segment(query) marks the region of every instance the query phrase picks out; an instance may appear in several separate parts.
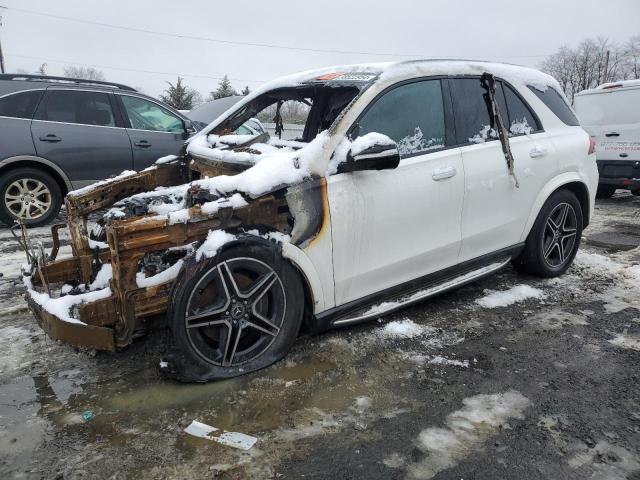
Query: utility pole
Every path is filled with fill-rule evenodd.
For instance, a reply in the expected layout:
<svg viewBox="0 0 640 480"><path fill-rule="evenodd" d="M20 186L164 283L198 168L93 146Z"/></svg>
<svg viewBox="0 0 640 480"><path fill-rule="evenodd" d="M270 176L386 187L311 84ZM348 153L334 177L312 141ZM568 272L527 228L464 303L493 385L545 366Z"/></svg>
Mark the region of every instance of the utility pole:
<svg viewBox="0 0 640 480"><path fill-rule="evenodd" d="M602 77L602 83L606 83L607 81L608 74L608 70L610 51L606 50L605 54L604 65L604 69Z"/></svg>
<svg viewBox="0 0 640 480"><path fill-rule="evenodd" d="M5 72L4 60L2 48L1 35L0 38L0 73L4 74ZM0 13L0 27L2 27L3 23L2 24L3 17ZM0 6L0 9L5 9L8 7Z"/></svg>

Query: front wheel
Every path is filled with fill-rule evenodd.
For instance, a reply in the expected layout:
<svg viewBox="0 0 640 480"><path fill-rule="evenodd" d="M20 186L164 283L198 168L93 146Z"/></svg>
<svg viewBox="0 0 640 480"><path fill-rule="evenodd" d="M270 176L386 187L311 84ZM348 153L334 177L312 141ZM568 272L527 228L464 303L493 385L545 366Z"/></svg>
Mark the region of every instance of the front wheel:
<svg viewBox="0 0 640 480"><path fill-rule="evenodd" d="M543 206L526 241L524 251L512 262L517 271L545 277L553 277L558 276L565 272L573 261L579 247L583 226L583 215L581 206L575 194L568 190L559 190L552 194Z"/></svg>
<svg viewBox="0 0 640 480"><path fill-rule="evenodd" d="M0 181L0 220L9 225L18 219L30 227L42 226L52 221L59 212L62 201L62 193L59 186L54 178L46 172L28 167L30 168L18 168L2 174Z"/></svg>
<svg viewBox="0 0 640 480"><path fill-rule="evenodd" d="M250 241L249 243L232 246L215 257L188 264L176 282L169 314L174 345L168 360L167 371L179 380L201 382L232 377L266 367L285 356L294 342L300 329L303 315L304 299L303 287L297 272L279 253L276 245L269 242Z"/></svg>

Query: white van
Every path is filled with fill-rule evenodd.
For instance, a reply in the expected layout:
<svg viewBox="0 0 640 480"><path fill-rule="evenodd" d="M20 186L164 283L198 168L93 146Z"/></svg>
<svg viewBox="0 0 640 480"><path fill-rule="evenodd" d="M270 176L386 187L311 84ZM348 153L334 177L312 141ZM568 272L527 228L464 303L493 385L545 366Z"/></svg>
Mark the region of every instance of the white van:
<svg viewBox="0 0 640 480"><path fill-rule="evenodd" d="M583 91L575 95L574 106L583 128L597 141L597 161L600 177L597 198L610 198L617 188L629 188L634 195L640 195L640 80L630 80L604 84L593 89Z"/></svg>

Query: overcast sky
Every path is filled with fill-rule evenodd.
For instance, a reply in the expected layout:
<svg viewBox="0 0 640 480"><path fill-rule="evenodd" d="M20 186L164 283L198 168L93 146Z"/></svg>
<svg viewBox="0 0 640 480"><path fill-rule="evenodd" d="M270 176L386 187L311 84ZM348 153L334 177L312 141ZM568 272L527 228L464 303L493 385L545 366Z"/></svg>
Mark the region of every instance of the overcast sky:
<svg viewBox="0 0 640 480"><path fill-rule="evenodd" d="M572 47L587 37L603 36L619 43L640 32L640 0L541 0L529 1L497 0L415 0L323 1L285 0L231 2L172 0L0 0L3 23L0 32L7 71L36 70L41 63L47 63L47 73L60 75L65 65L87 65L102 69L108 80L129 84L157 97L166 87L165 80L175 81L178 74L204 95L215 88L221 76L227 73L238 90L247 85L251 88L280 75L310 68L339 64L406 59L403 55L418 57L456 57L495 60L534 66L564 43ZM44 14L146 30L235 42L273 45L334 52L307 51L232 44L139 32L44 16Z"/></svg>

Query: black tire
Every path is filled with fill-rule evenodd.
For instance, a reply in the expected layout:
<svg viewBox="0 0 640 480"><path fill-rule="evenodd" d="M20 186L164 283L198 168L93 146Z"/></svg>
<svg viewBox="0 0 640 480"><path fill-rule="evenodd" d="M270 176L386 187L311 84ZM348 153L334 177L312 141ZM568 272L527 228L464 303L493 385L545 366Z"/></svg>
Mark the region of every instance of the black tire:
<svg viewBox="0 0 640 480"><path fill-rule="evenodd" d="M58 215L62 201L62 193L60 187L54 178L46 172L35 168L26 167L12 170L2 174L0 180L0 221L8 225L13 224L15 220L21 218L28 227L36 227L44 225L52 221ZM31 203L24 203L24 199L27 192L31 192Z"/></svg>
<svg viewBox="0 0 640 480"><path fill-rule="evenodd" d="M608 185L601 185L597 187L596 198L600 199L604 199L611 198L615 192L616 191L616 187Z"/></svg>
<svg viewBox="0 0 640 480"><path fill-rule="evenodd" d="M527 238L523 252L512 262L517 271L544 277L555 277L564 273L572 263L579 247L584 222L581 205L574 193L568 190L558 190L552 194L542 207L534 224Z"/></svg>
<svg viewBox="0 0 640 480"><path fill-rule="evenodd" d="M636 196L640 196L640 189L632 189L631 191L632 195Z"/></svg>
<svg viewBox="0 0 640 480"><path fill-rule="evenodd" d="M172 338L164 372L178 380L188 382L202 382L233 377L264 368L283 358L291 348L299 333L304 313L304 290L300 276L290 263L283 258L276 243L254 238L241 238L213 258L188 261L176 282L168 315ZM242 296L255 291L256 293L243 300ZM216 313L206 316L198 316L207 311ZM226 297L222 277L228 287ZM263 284L264 293L256 288ZM239 286L236 290L230 278ZM192 313L188 319L186 312Z"/></svg>

